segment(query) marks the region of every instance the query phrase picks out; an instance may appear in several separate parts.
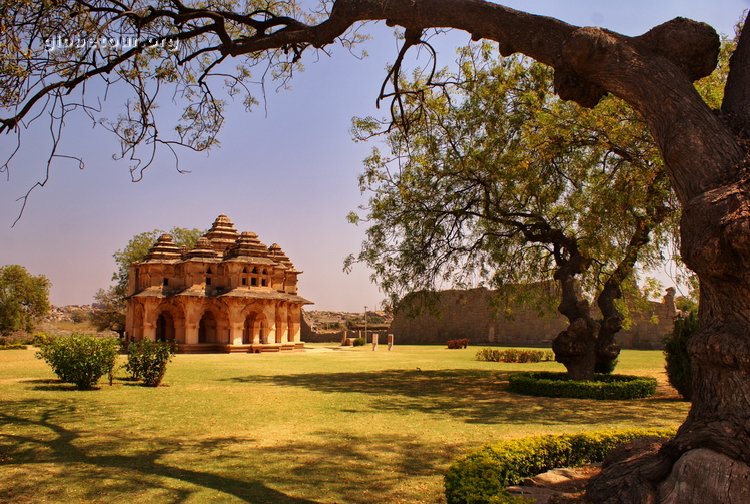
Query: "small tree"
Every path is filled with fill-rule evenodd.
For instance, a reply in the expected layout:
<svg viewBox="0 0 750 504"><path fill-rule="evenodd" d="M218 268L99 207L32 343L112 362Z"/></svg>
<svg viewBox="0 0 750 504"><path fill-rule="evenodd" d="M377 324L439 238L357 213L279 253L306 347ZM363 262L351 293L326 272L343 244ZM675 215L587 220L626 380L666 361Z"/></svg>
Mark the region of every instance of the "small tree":
<svg viewBox="0 0 750 504"><path fill-rule="evenodd" d="M95 295L89 318L98 331L110 330L116 332L121 339L124 337L125 327L125 298L120 294L115 286L111 286L108 290L99 289Z"/></svg>
<svg viewBox="0 0 750 504"><path fill-rule="evenodd" d="M8 334L15 331L32 331L36 320L48 313L50 307L48 297L50 282L45 276L41 275L36 276L32 275L23 267L19 265L9 265L0 268L0 334Z"/></svg>

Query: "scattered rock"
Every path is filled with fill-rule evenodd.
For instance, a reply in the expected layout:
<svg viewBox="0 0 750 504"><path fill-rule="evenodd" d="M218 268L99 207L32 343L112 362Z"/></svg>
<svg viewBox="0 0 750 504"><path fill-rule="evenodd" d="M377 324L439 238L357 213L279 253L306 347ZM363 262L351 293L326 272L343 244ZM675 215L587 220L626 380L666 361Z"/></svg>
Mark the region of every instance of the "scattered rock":
<svg viewBox="0 0 750 504"><path fill-rule="evenodd" d="M554 469L533 477L525 479L520 485L507 488L509 493L522 496L531 499L536 504L547 504L577 502L590 478L598 474L602 469L597 465L588 465L576 468L562 468Z"/></svg>

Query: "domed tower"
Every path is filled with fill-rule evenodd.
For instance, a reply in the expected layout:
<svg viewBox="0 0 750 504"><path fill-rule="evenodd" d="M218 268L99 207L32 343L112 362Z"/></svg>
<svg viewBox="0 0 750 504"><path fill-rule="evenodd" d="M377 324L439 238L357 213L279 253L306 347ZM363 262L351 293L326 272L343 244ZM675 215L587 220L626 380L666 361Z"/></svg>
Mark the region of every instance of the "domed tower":
<svg viewBox="0 0 750 504"><path fill-rule="evenodd" d="M197 241L194 247L187 251L186 255L188 259L195 258L216 258L221 254L212 247L212 242L205 236L201 236Z"/></svg>
<svg viewBox="0 0 750 504"><path fill-rule="evenodd" d="M269 248L269 257L279 265L281 271L283 271L283 275L280 279L280 286L276 288L280 291L292 294L297 294L297 276L303 272L296 269L291 261L286 255L278 243L273 243Z"/></svg>
<svg viewBox="0 0 750 504"><path fill-rule="evenodd" d="M263 258L268 257L269 253L266 247L258 238L256 233L249 231L243 231L233 244L226 250L226 258L243 257L252 257Z"/></svg>
<svg viewBox="0 0 750 504"><path fill-rule="evenodd" d="M157 241L149 250L145 259L146 261L163 260L171 260L180 259L181 256L179 247L174 242L171 234L166 233L159 236Z"/></svg>
<svg viewBox="0 0 750 504"><path fill-rule="evenodd" d="M238 237L238 233L233 222L225 214L220 214L213 223L212 226L205 236L210 242L212 248L217 251L223 254L228 248L234 244Z"/></svg>

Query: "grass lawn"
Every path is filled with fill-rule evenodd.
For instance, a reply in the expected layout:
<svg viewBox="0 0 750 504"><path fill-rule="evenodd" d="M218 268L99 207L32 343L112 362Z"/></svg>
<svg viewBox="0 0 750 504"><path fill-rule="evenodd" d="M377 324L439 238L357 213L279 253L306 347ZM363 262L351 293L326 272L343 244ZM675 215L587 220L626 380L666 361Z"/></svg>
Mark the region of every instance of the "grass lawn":
<svg viewBox="0 0 750 504"><path fill-rule="evenodd" d="M95 391L78 391L56 381L48 367L29 350L0 351L0 502L111 502L426 503L443 502L442 473L456 456L498 438L613 428L648 427L676 427L686 416L688 404L677 400L669 386L660 387L658 397L634 401L598 401L525 397L507 393L507 373L517 370L564 370L558 363L503 364L474 361L475 348L453 350L432 346L397 346L389 353L384 345L375 353L368 347L336 350L313 344L307 352L285 354L178 355L168 369L163 386L153 390L120 379ZM664 385L663 358L659 351L623 351L617 372L656 376Z"/></svg>

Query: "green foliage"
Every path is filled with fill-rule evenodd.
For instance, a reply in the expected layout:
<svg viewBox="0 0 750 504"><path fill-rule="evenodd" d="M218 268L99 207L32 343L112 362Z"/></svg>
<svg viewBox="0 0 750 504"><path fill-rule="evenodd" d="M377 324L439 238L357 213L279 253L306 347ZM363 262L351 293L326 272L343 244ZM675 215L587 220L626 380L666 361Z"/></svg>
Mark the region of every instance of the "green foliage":
<svg viewBox="0 0 750 504"><path fill-rule="evenodd" d="M354 339L352 345L355 347L362 346L366 345L366 340L364 337L361 337Z"/></svg>
<svg viewBox="0 0 750 504"><path fill-rule="evenodd" d="M502 500L506 487L520 483L523 479L557 467L572 467L601 462L615 448L621 444L643 437L671 437L676 433L672 430L629 430L625 431L597 432L572 435L555 435L509 440L486 446L454 462L445 475L445 493L448 504L482 504L494 502L512 502Z"/></svg>
<svg viewBox="0 0 750 504"><path fill-rule="evenodd" d="M119 344L115 339L99 338L78 334L74 334L70 336L52 338L43 342L36 356L49 364L53 371L61 381L75 384L78 389L92 389L103 375L109 375L111 386L113 373L119 349Z"/></svg>
<svg viewBox="0 0 750 504"><path fill-rule="evenodd" d="M15 331L22 331L31 332L37 319L47 314L49 310L48 294L51 283L44 275L33 276L23 267L19 265L7 265L0 268L0 335L5 335Z"/></svg>
<svg viewBox="0 0 750 504"><path fill-rule="evenodd" d="M510 349L505 350L489 348L483 348L478 351L476 355L476 360L481 361L515 363L536 363L544 361L554 361L554 353L549 350Z"/></svg>
<svg viewBox="0 0 750 504"><path fill-rule="evenodd" d="M130 374L133 379L142 380L146 386L157 387L163 379L166 370L167 364L171 361L176 349L173 342L167 342L144 340L129 343L128 349L128 358L125 368Z"/></svg>
<svg viewBox="0 0 750 504"><path fill-rule="evenodd" d="M625 103L608 96L591 111L561 100L554 94L551 69L523 58L498 59L488 46L476 46L462 50L459 73L443 72L437 78L451 83L437 89L425 89L419 73L400 87L421 90L404 103L403 119L383 133L383 122L370 118L354 119L354 131L358 140L384 134L389 153L375 148L365 162L365 170L360 179L360 189L371 196L360 219L369 225L360 253L347 259L347 265L362 261L372 268L379 285L394 299L409 292L434 289L439 285L448 283L460 286L480 280L496 286L550 281L557 265L550 241L564 233L569 240L557 249L566 250L573 241L588 263L580 278L584 292L595 293L616 271L619 263L633 258L629 245L645 215L654 231L649 242L639 247L636 256L642 266L661 261L661 249L676 228L676 218L659 224L664 215L654 210L673 207L669 183L663 171L661 157L642 120Z"/></svg>
<svg viewBox="0 0 750 504"><path fill-rule="evenodd" d="M547 397L559 397L604 400L623 400L649 397L655 393L657 383L655 378L625 375L605 374L596 374L593 381L580 381L570 380L567 373L542 372L512 374L509 378L509 390L513 392L528 395Z"/></svg>
<svg viewBox="0 0 750 504"><path fill-rule="evenodd" d="M612 360L603 361L597 360L597 362L594 369L595 373L600 374L612 374L618 364L619 356Z"/></svg>
<svg viewBox="0 0 750 504"><path fill-rule="evenodd" d="M26 349L28 346L22 343L8 343L0 341L0 350L7 350Z"/></svg>
<svg viewBox="0 0 750 504"><path fill-rule="evenodd" d="M682 396L686 400L691 400L692 394L692 383L691 360L688 350L688 346L691 338L698 327L698 318L695 312L690 312L687 317L676 318L672 335L666 338L664 342L665 367L669 382Z"/></svg>

